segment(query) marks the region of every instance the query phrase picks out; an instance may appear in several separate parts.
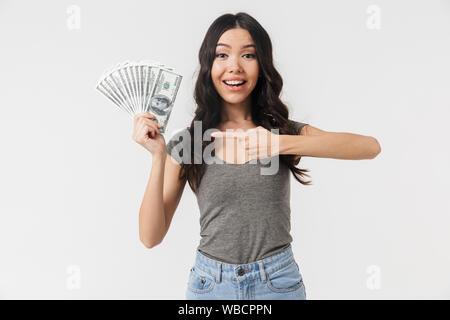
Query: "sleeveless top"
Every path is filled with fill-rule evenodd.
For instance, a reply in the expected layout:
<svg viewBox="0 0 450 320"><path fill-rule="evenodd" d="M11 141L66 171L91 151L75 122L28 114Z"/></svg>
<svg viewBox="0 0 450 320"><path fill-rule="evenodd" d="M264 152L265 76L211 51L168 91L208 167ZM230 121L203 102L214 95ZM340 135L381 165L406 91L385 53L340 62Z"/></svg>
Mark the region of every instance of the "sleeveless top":
<svg viewBox="0 0 450 320"><path fill-rule="evenodd" d="M281 251L290 246L292 239L290 232L290 177L292 173L286 165L280 161L278 155L271 158L278 157L278 170L273 174L274 162L268 163L269 157L263 161L259 159L240 164L235 164L224 162L219 163L205 164L205 172L203 176L196 196L200 212L200 243L197 249L203 254L212 259L231 264L245 264L258 261ZM181 165L183 152L189 153L190 147L180 137L189 132L187 127L173 136L167 144L166 152ZM298 135L305 123L289 120L294 123ZM273 172L267 175L268 169ZM266 174L262 174L262 170L266 170Z"/></svg>

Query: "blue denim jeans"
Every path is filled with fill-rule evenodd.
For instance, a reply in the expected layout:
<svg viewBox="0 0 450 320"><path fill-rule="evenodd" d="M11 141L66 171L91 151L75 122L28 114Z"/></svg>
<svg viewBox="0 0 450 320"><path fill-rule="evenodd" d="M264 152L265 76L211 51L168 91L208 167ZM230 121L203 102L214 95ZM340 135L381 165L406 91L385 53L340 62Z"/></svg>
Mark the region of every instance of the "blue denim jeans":
<svg viewBox="0 0 450 320"><path fill-rule="evenodd" d="M299 271L299 267L293 256L291 245L282 251L264 259L246 264L229 264L209 258L197 250L194 266L190 269L189 279L185 297L188 300L306 300L306 294L302 276Z"/></svg>

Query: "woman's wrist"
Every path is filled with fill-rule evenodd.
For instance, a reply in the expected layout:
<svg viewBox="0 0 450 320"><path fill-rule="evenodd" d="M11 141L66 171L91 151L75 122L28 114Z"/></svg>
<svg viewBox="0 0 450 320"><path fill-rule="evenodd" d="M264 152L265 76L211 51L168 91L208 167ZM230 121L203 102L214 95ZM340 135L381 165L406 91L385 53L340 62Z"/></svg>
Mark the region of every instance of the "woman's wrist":
<svg viewBox="0 0 450 320"><path fill-rule="evenodd" d="M280 155L287 154L297 154L297 150L299 149L299 144L302 137L298 135L289 135L285 134L279 136L279 153Z"/></svg>
<svg viewBox="0 0 450 320"><path fill-rule="evenodd" d="M166 158L166 152L159 152L152 154L152 162L165 162Z"/></svg>

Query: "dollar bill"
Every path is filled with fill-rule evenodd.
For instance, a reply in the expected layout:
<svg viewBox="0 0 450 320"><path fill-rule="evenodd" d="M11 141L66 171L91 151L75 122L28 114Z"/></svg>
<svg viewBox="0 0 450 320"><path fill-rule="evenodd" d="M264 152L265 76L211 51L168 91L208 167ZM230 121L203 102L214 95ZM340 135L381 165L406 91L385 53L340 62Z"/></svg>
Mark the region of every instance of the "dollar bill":
<svg viewBox="0 0 450 320"><path fill-rule="evenodd" d="M163 69L159 69L158 76L155 83L148 106L148 110L145 112L149 112L155 115L157 122L163 126L160 128L160 132L164 133L167 127L167 125L173 106L182 78L182 76L175 73L171 71Z"/></svg>
<svg viewBox="0 0 450 320"><path fill-rule="evenodd" d="M123 102L116 97L111 89L106 86L103 82L96 86L96 89L106 96L109 99L120 109L124 111L132 118L134 117L134 113L130 112L128 108L123 105Z"/></svg>
<svg viewBox="0 0 450 320"><path fill-rule="evenodd" d="M144 110L143 112L148 112L149 108L148 107L150 102L152 91L156 82L157 77L159 73L159 69L155 66L148 65L147 67L146 65L148 79L147 77L146 83L143 106Z"/></svg>
<svg viewBox="0 0 450 320"><path fill-rule="evenodd" d="M128 110L132 113L134 113L132 102L126 91L126 88L121 80L120 73L119 75L119 70L113 70L110 75L105 78L105 81L110 81L111 85L114 89L117 95L120 96L123 101L124 104Z"/></svg>
<svg viewBox="0 0 450 320"><path fill-rule="evenodd" d="M133 113L136 113L136 109L131 89L131 85L128 74L127 69L126 69L128 64L126 63L125 63L117 69L117 71L119 79L120 84L125 91L126 99L128 104L133 111Z"/></svg>
<svg viewBox="0 0 450 320"><path fill-rule="evenodd" d="M96 85L96 89L113 103L120 109L126 112L130 117L134 117L137 113L148 112L155 115L155 121L162 125L160 132L165 134L168 121L170 117L176 97L183 76L176 73L174 69L156 61L150 60L143 60L138 62L127 61L117 64L103 73Z"/></svg>

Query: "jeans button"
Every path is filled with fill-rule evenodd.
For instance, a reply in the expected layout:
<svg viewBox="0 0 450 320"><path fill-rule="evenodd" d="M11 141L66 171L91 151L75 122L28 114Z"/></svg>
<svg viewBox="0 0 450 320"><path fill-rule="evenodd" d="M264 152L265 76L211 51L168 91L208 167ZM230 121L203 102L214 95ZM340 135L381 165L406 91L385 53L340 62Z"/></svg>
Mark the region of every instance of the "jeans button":
<svg viewBox="0 0 450 320"><path fill-rule="evenodd" d="M246 273L245 272L243 269L239 269L238 271L238 275L241 276L242 276Z"/></svg>

